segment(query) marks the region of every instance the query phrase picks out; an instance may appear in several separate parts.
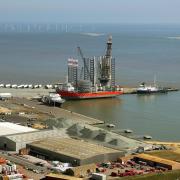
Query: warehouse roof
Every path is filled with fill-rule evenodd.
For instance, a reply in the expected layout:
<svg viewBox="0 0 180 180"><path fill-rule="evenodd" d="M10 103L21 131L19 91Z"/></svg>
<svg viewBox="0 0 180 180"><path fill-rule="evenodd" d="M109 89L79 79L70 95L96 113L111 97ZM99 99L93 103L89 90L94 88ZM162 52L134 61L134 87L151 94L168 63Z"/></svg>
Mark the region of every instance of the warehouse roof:
<svg viewBox="0 0 180 180"><path fill-rule="evenodd" d="M62 134L64 136L63 132L59 130L42 130L40 131L27 132L23 133L13 134L5 136L7 138L17 143L20 142L20 143L25 142L29 143L30 142L39 141L37 140L45 139L51 137L55 137L60 136L61 138Z"/></svg>
<svg viewBox="0 0 180 180"><path fill-rule="evenodd" d="M48 139L31 143L30 145L33 147L51 151L60 154L65 154L63 155L74 157L72 158L84 159L101 154L114 153L119 153L119 151L112 149L108 148L98 145L83 141L84 140L78 140L67 138L48 138Z"/></svg>
<svg viewBox="0 0 180 180"><path fill-rule="evenodd" d="M16 124L8 122L0 122L0 136L3 136L11 134L21 133L28 132L37 131L37 130L32 128L23 126Z"/></svg>
<svg viewBox="0 0 180 180"><path fill-rule="evenodd" d="M162 158L155 156L154 156L147 154L141 154L134 156L135 157L150 161L163 164L168 165L173 167L173 165L176 169L180 169L180 163L170 160Z"/></svg>

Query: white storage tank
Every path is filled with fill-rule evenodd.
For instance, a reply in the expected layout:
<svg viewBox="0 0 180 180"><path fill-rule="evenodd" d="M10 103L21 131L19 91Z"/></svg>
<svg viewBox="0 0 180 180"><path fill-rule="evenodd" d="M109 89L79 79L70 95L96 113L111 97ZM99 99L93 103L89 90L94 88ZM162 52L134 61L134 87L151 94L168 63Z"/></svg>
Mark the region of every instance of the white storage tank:
<svg viewBox="0 0 180 180"><path fill-rule="evenodd" d="M78 90L81 92L91 92L92 83L88 80L82 80L78 82Z"/></svg>

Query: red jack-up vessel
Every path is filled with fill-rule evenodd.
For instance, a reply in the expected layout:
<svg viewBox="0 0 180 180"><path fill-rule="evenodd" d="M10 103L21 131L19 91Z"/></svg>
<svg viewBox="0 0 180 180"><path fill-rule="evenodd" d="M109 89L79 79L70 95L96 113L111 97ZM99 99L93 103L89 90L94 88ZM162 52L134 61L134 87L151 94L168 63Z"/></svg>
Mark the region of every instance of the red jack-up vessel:
<svg viewBox="0 0 180 180"><path fill-rule="evenodd" d="M78 50L80 54L83 61L83 66L82 66L80 74L78 72L78 67L79 67L77 59L68 59L68 76L67 83L63 84L60 85L57 89L57 93L61 95L62 98L67 99L77 100L80 99L87 99L106 98L115 97L120 95L123 94L123 89L118 86L116 86L115 81L115 60L112 56L112 36L108 37L106 54L105 56L89 58L84 58L83 54L79 46Z"/></svg>

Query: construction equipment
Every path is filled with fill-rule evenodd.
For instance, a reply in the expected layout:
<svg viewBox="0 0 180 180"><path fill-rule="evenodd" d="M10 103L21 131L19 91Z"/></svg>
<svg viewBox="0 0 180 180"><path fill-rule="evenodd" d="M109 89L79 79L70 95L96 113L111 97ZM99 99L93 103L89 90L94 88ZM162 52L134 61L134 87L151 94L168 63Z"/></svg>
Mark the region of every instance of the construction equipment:
<svg viewBox="0 0 180 180"><path fill-rule="evenodd" d="M83 61L84 65L84 80L89 80L90 78L90 74L88 65L89 63L88 64L89 59L85 58L82 51L80 47L77 47L79 53Z"/></svg>

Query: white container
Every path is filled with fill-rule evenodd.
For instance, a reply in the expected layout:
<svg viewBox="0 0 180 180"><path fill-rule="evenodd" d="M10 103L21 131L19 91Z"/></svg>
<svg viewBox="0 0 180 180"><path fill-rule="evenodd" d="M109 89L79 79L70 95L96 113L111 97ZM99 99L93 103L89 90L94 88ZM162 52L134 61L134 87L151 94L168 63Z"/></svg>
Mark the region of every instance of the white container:
<svg viewBox="0 0 180 180"><path fill-rule="evenodd" d="M4 84L0 84L0 88L3 88L4 86Z"/></svg>
<svg viewBox="0 0 180 180"><path fill-rule="evenodd" d="M22 85L17 86L17 88L24 88L24 84L20 84Z"/></svg>
<svg viewBox="0 0 180 180"><path fill-rule="evenodd" d="M2 173L2 169L3 169L2 165L0 165L0 175Z"/></svg>
<svg viewBox="0 0 180 180"><path fill-rule="evenodd" d="M49 84L48 84L44 87L47 89L52 89L53 86Z"/></svg>
<svg viewBox="0 0 180 180"><path fill-rule="evenodd" d="M29 83L28 88L33 88L33 86L34 85L30 84Z"/></svg>
<svg viewBox="0 0 180 180"><path fill-rule="evenodd" d="M21 174L14 174L12 175L8 175L9 180L14 179L18 180L16 179L22 179L23 177L23 175Z"/></svg>
<svg viewBox="0 0 180 180"><path fill-rule="evenodd" d="M11 86L11 84L5 84L6 89L7 88L10 88Z"/></svg>
<svg viewBox="0 0 180 180"><path fill-rule="evenodd" d="M105 174L95 173L92 174L92 179L97 180L106 180L107 178Z"/></svg>
<svg viewBox="0 0 180 180"><path fill-rule="evenodd" d="M0 98L11 98L12 96L12 94L10 93L0 93Z"/></svg>
<svg viewBox="0 0 180 180"><path fill-rule="evenodd" d="M16 171L16 164L13 164L12 167L12 171Z"/></svg>
<svg viewBox="0 0 180 180"><path fill-rule="evenodd" d="M35 84L37 85L34 85L34 88L39 88L39 85Z"/></svg>
<svg viewBox="0 0 180 180"><path fill-rule="evenodd" d="M11 88L17 88L17 84L13 84L12 86L11 84Z"/></svg>

